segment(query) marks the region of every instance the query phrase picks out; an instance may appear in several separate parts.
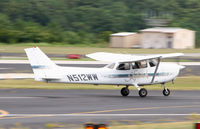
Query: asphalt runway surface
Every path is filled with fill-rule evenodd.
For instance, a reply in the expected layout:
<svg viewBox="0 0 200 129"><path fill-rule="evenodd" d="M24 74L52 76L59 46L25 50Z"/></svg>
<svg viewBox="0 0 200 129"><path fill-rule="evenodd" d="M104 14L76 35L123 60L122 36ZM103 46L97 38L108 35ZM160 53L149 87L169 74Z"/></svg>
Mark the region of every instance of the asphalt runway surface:
<svg viewBox="0 0 200 129"><path fill-rule="evenodd" d="M200 91L172 91L171 96L166 97L162 95L161 91L149 91L147 98L139 98L137 91L131 90L129 97L122 97L119 90L51 90L29 89L0 89L0 127L5 127L13 125L15 123L20 123L23 125L35 128L39 128L48 123L54 123L59 122L70 126L70 128L77 127L84 124L88 122L97 123L103 123L110 124L115 121L125 124L130 124L130 122L133 124L137 122L161 122L182 121L187 120L191 113L200 113Z"/></svg>
<svg viewBox="0 0 200 129"><path fill-rule="evenodd" d="M33 73L31 68L30 64L8 64L10 63L6 64L6 63L4 64L0 64L0 73ZM199 73L200 67L200 65L192 65L190 66L186 66L186 68L182 70L181 71L179 76L200 76L200 71ZM61 66L76 67L93 67L97 68L105 66L107 64L57 64Z"/></svg>

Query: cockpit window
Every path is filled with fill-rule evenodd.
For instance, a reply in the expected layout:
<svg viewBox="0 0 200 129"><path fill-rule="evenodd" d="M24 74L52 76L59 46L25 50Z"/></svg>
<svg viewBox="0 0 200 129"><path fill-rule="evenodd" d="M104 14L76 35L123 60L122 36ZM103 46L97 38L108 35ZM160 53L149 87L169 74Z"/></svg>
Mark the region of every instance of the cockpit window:
<svg viewBox="0 0 200 129"><path fill-rule="evenodd" d="M147 62L145 61L139 61L137 62L133 62L132 65L132 69L136 69L145 68L147 67Z"/></svg>
<svg viewBox="0 0 200 129"><path fill-rule="evenodd" d="M130 64L128 63L121 63L123 64L119 64L119 67L118 65L117 70L130 70Z"/></svg>
<svg viewBox="0 0 200 129"><path fill-rule="evenodd" d="M113 69L115 65L115 63L111 63L113 64L110 64L106 67L112 69Z"/></svg>
<svg viewBox="0 0 200 129"><path fill-rule="evenodd" d="M137 63L133 62L132 65L132 69L138 69L139 67Z"/></svg>
<svg viewBox="0 0 200 129"><path fill-rule="evenodd" d="M150 67L153 67L157 65L157 61L154 59L150 60L149 63Z"/></svg>

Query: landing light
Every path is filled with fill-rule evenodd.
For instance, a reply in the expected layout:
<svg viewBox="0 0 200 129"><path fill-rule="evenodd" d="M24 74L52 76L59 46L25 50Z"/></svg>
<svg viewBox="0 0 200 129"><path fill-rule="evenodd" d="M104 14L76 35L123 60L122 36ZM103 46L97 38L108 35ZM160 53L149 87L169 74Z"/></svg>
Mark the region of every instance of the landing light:
<svg viewBox="0 0 200 129"><path fill-rule="evenodd" d="M86 129L95 129L92 127L86 127Z"/></svg>
<svg viewBox="0 0 200 129"><path fill-rule="evenodd" d="M97 129L106 129L106 127L100 127Z"/></svg>
<svg viewBox="0 0 200 129"><path fill-rule="evenodd" d="M85 127L85 129L94 129L93 125L94 126L95 125L91 124L86 124Z"/></svg>

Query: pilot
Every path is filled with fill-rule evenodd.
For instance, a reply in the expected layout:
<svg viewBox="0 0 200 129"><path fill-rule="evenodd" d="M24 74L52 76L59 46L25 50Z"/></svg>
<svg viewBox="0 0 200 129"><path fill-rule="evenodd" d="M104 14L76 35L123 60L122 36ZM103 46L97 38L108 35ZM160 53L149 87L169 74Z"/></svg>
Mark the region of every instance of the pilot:
<svg viewBox="0 0 200 129"><path fill-rule="evenodd" d="M125 68L125 64L123 63L124 64L119 64L118 69L119 70L124 70Z"/></svg>
<svg viewBox="0 0 200 129"><path fill-rule="evenodd" d="M133 68L137 69L142 68L141 62L135 62L135 67Z"/></svg>
<svg viewBox="0 0 200 129"><path fill-rule="evenodd" d="M130 70L130 66L129 63L121 63L123 64L119 64L118 69L119 70Z"/></svg>

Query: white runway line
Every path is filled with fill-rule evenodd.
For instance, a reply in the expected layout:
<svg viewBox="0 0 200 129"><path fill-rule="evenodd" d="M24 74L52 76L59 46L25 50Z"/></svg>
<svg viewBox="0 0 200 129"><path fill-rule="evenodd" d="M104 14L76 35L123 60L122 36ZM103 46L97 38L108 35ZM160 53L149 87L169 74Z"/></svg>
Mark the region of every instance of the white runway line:
<svg viewBox="0 0 200 129"><path fill-rule="evenodd" d="M40 97L0 97L0 99L23 99L32 98L30 99L35 98L42 98Z"/></svg>
<svg viewBox="0 0 200 129"><path fill-rule="evenodd" d="M0 79L4 79L2 80L7 79L30 79L34 78L34 74L30 73L25 74L23 73L4 73L6 74L2 73L4 74L0 73Z"/></svg>
<svg viewBox="0 0 200 129"><path fill-rule="evenodd" d="M68 117L67 116L71 117L69 116L82 117L97 117L95 116L100 117L114 117L119 116L117 117L122 116L190 116L192 115L199 116L200 114L8 114L3 116L14 117L41 117L45 116L58 117L66 117L64 116Z"/></svg>
<svg viewBox="0 0 200 129"><path fill-rule="evenodd" d="M0 68L0 70L3 69L3 70L6 69L13 69L11 68Z"/></svg>

